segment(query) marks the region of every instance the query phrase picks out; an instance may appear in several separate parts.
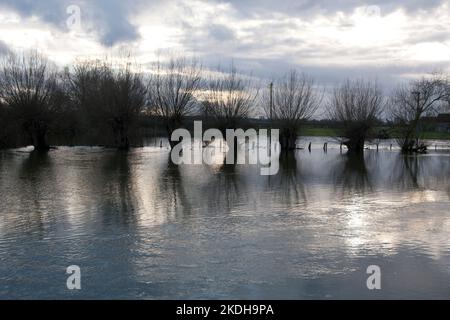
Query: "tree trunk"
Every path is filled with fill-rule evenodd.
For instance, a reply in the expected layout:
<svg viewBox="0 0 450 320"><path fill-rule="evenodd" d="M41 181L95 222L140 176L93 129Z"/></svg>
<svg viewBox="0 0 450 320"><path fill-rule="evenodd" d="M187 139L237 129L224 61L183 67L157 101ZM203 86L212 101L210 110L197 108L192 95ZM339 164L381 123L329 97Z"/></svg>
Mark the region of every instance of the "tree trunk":
<svg viewBox="0 0 450 320"><path fill-rule="evenodd" d="M47 142L47 126L43 121L35 120L37 121L33 121L28 129L29 133L31 137L32 143L36 151L48 151L50 148Z"/></svg>
<svg viewBox="0 0 450 320"><path fill-rule="evenodd" d="M122 125L119 129L119 140L118 149L123 150L127 150L130 148L130 144L128 134L128 128L126 125Z"/></svg>
<svg viewBox="0 0 450 320"><path fill-rule="evenodd" d="M297 134L295 129L289 128L291 129L286 128L282 129L280 134L279 141L282 150L293 150L297 148L296 144L297 138Z"/></svg>
<svg viewBox="0 0 450 320"><path fill-rule="evenodd" d="M426 153L427 149L426 145L420 143L420 141L418 131L418 127L420 118L416 117L411 123L407 129L405 136L405 137L402 142L401 148L403 153Z"/></svg>
<svg viewBox="0 0 450 320"><path fill-rule="evenodd" d="M364 149L365 141L365 137L359 136L361 137L358 137L352 138L344 142L350 153L354 153L359 154L363 153Z"/></svg>
<svg viewBox="0 0 450 320"><path fill-rule="evenodd" d="M112 125L114 140L115 147L120 150L128 150L130 147L128 126L123 119L114 119Z"/></svg>
<svg viewBox="0 0 450 320"><path fill-rule="evenodd" d="M169 119L166 125L166 130L169 142L171 149L172 149L176 146L182 142L183 141L172 141L171 138L173 132L177 129L181 127L181 121L174 119L170 120Z"/></svg>
<svg viewBox="0 0 450 320"><path fill-rule="evenodd" d="M346 131L345 135L346 141L342 142L348 149L350 153L359 154L363 154L364 150L365 143L369 128L366 124L362 123L364 124L349 125Z"/></svg>

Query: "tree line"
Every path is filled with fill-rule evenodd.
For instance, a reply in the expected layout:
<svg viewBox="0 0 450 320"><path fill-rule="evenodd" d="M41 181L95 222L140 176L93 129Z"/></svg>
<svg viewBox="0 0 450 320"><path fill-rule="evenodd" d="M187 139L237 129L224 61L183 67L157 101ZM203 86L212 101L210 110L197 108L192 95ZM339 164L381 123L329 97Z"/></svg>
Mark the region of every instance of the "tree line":
<svg viewBox="0 0 450 320"><path fill-rule="evenodd" d="M450 96L449 81L443 74L437 74L412 81L397 88L388 96L384 94L377 82L363 79L348 80L333 89L325 99L325 90L318 87L313 78L293 70L272 83L269 89L261 90L261 85L250 75L244 75L232 65L226 70L206 71L198 60L178 57L171 57L167 63L156 62L149 72L141 67L130 55L118 60L85 60L60 70L43 55L35 51L21 54L10 54L2 59L0 67L0 148L32 144L36 150L45 151L50 149L49 136L63 139L65 144L106 145L128 150L133 144L133 138L139 135L139 121L144 117L155 117L169 138L175 129L182 127L187 116L200 115L214 127L222 130L239 128L245 120L255 115L258 110L262 110L270 121L272 127L280 130L280 144L283 150L295 149L298 132L304 122L314 117L320 107L324 108L328 118L341 123L344 129L339 139L350 151L359 153L363 151L365 142L373 136L374 127L382 117L390 120L398 137L398 142L404 152L421 152L427 148L421 140L420 119L449 106ZM171 141L171 148L177 143Z"/></svg>

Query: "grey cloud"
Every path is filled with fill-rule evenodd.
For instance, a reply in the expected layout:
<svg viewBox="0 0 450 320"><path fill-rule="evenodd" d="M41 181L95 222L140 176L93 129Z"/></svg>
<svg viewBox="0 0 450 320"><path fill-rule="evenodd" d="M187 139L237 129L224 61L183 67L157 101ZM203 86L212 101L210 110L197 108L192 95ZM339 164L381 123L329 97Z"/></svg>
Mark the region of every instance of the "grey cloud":
<svg viewBox="0 0 450 320"><path fill-rule="evenodd" d="M357 0L336 0L332 1L326 0L280 0L276 1L268 0L215 0L220 3L229 3L235 7L242 14L248 15L276 13L283 13L291 16L306 17L316 14L332 14L339 11L347 13L353 11L356 7L371 6L379 6L382 14L388 13L401 7L408 12L414 12L420 10L427 10L435 8L446 1L444 0L377 0L373 1Z"/></svg>
<svg viewBox="0 0 450 320"><path fill-rule="evenodd" d="M233 30L225 25L221 24L206 24L199 27L194 26L187 20L182 20L180 23L182 32L182 36L180 40L185 47L201 55L207 53L224 55L236 49L237 42L236 41L236 36Z"/></svg>
<svg viewBox="0 0 450 320"><path fill-rule="evenodd" d="M435 63L416 62L412 63L400 59L402 51L409 41L417 43L428 41L444 41L450 39L444 28L439 31L430 26L411 25L408 31L412 38L386 47L365 47L341 45L338 38L335 43L321 43L302 36L302 20L314 18L316 14L333 14L339 11L350 13L357 7L376 5L380 7L382 16L401 7L410 17L427 14L421 10L433 10L443 2L436 0L427 1L423 0L402 1L382 0L372 2L360 1L284 1L248 0L238 1L231 0L226 2L230 3L235 10L231 10L232 18L243 20L253 17L263 22L257 25L250 25L243 29L245 36L237 37L228 26L211 24L208 20L203 26L191 27L189 15L183 18L183 45L204 60L204 65L213 68L218 65L226 65L233 60L238 68L244 72L266 79L277 77L293 68L299 69L312 75L321 85L334 86L348 78L366 77L378 80L388 93L397 83L414 74L423 74L449 67L445 62ZM344 29L353 27L352 21L343 18L337 28ZM352 63L346 67L339 58L346 59L353 57ZM284 18L301 17L300 21ZM281 12L282 16L272 15Z"/></svg>
<svg viewBox="0 0 450 320"><path fill-rule="evenodd" d="M63 30L67 32L66 20L68 17L66 10L69 5L78 5L81 9L81 13L82 23L86 22L90 26L89 31L97 35L101 43L106 46L111 46L121 42L133 41L140 37L135 26L128 20L128 16L140 7L145 2L136 0L127 1L115 0L99 0L95 1L73 0L43 0L39 1L23 0L1 0L0 7L13 10L24 17L37 16L43 21Z"/></svg>
<svg viewBox="0 0 450 320"><path fill-rule="evenodd" d="M233 40L235 37L234 31L224 25L214 24L209 27L209 35L214 39L218 41L226 41Z"/></svg>
<svg viewBox="0 0 450 320"><path fill-rule="evenodd" d="M139 35L135 26L128 21L128 16L131 12L131 8L139 5L138 1L120 1L122 0L108 1L103 0L101 1L95 1L95 6L91 7L92 12L94 13L93 18L94 20L99 21L93 26L97 25L100 29L100 39L102 43L107 46L111 46L117 43L132 41L138 39Z"/></svg>
<svg viewBox="0 0 450 320"><path fill-rule="evenodd" d="M222 56L219 63L225 65L232 59L237 68L246 73L250 73L257 77L268 80L281 76L292 69L296 69L311 75L321 85L332 87L344 81L348 78L363 78L377 79L388 93L400 81L405 80L405 75L416 74L428 74L432 72L444 69L447 65L444 63L409 63L399 64L393 61L375 65L362 63L356 66L332 65L316 65L296 63L289 59L282 58L276 59L255 59L241 58L233 56ZM205 66L212 68L218 64L217 56L211 55L204 56Z"/></svg>
<svg viewBox="0 0 450 320"><path fill-rule="evenodd" d="M341 48L339 42L323 44L302 37L301 23L296 20L275 16L274 13L282 13L286 18L300 17L302 21L319 14L333 14L339 11L348 13L353 11L355 7L376 5L380 7L382 16L401 7L412 16L424 10L432 10L444 1L438 0L399 0L377 0L370 2L359 0L338 0L334 1L316 0L214 0L215 3L224 2L230 3L235 10L230 11L234 19L244 20L252 15L263 22L259 25L244 26L238 38L231 25L217 23L213 16L201 25L194 23L195 13L187 2L180 3L181 7L185 7L185 11L177 16L170 17L166 24L177 27L181 32L181 36L177 40L183 49L194 53L208 65L214 68L217 64L227 65L232 59L243 70L264 78L278 76L292 68L298 68L313 75L319 83L334 84L348 77L360 77L364 76L377 77L389 88L405 74L429 72L443 66L430 64L410 65L402 61L395 61L391 57L397 57L397 51L406 43L399 43L392 47L366 50L355 46L351 48ZM24 0L0 0L0 6L12 9L26 17L37 16L42 20L54 26L65 29L66 7L71 4L78 4L82 10L82 18L87 19L90 24L90 32L97 35L100 42L106 46L111 46L139 39L136 27L130 19L132 14L150 5L154 6L161 5L159 13L163 14L170 8L160 0L151 1L139 0L122 1L118 0L42 0L38 1ZM433 29L433 25L426 29L413 25L409 31L412 37L405 42L411 43L430 42L442 42L450 39L450 35L443 29ZM330 60L351 55L360 59L356 67L334 66L329 65ZM351 21L341 20L339 28L352 28ZM300 62L312 59L324 65L307 65ZM0 53L10 49L0 42ZM374 61L381 61L382 64L374 65Z"/></svg>
<svg viewBox="0 0 450 320"><path fill-rule="evenodd" d="M11 52L11 51L7 44L4 42L0 40L0 56L5 55L6 55Z"/></svg>
<svg viewBox="0 0 450 320"><path fill-rule="evenodd" d="M426 42L445 42L450 41L450 32L448 31L426 30L418 30L412 34L406 42L410 44L416 44Z"/></svg>

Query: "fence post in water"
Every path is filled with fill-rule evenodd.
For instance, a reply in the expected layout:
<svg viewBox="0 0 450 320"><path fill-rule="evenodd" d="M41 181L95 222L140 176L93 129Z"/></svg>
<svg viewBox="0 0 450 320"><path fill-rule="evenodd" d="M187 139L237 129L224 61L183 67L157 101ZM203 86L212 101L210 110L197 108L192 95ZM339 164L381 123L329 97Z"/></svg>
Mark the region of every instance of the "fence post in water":
<svg viewBox="0 0 450 320"><path fill-rule="evenodd" d="M163 146L163 143L161 139L160 141L160 148L164 147Z"/></svg>

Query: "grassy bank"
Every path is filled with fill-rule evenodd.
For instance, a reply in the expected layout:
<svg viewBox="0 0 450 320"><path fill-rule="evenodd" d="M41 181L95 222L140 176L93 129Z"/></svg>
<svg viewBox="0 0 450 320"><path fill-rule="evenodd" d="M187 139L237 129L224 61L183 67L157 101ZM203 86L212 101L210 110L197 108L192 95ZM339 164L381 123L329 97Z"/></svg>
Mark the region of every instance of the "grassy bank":
<svg viewBox="0 0 450 320"><path fill-rule="evenodd" d="M440 132L425 132L424 135L424 139L437 140L450 140L450 133Z"/></svg>
<svg viewBox="0 0 450 320"><path fill-rule="evenodd" d="M308 125L301 128L299 134L302 136L315 136L319 137L328 136L339 136L341 130L340 130L336 128L329 128L317 127Z"/></svg>
<svg viewBox="0 0 450 320"><path fill-rule="evenodd" d="M338 128L332 128L322 127L310 125L304 125L300 130L299 134L302 136L315 136L319 137L334 136L339 136L342 130ZM427 131L423 133L423 139L436 140L450 140L450 133L446 132L441 132ZM376 128L376 131L380 131L387 128ZM396 138L396 134L391 134L390 137L392 138Z"/></svg>

